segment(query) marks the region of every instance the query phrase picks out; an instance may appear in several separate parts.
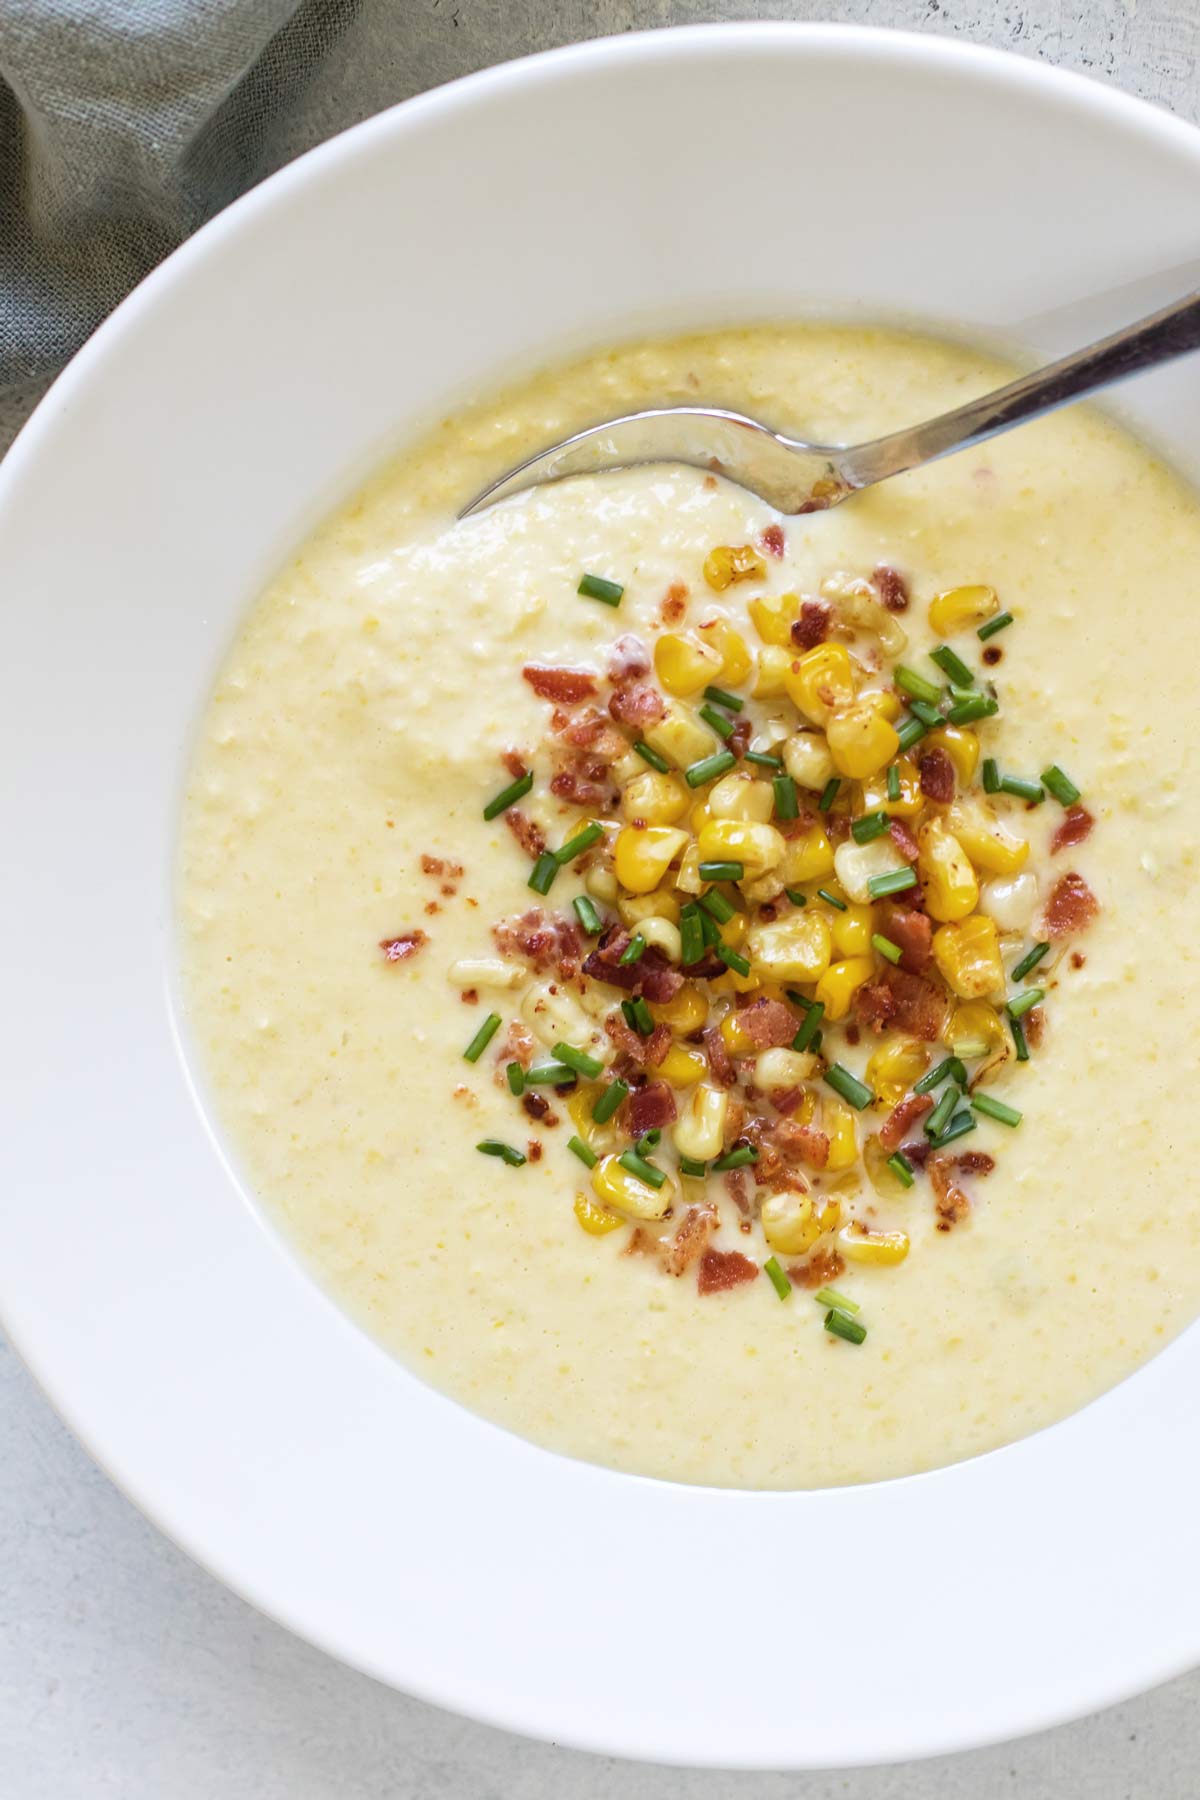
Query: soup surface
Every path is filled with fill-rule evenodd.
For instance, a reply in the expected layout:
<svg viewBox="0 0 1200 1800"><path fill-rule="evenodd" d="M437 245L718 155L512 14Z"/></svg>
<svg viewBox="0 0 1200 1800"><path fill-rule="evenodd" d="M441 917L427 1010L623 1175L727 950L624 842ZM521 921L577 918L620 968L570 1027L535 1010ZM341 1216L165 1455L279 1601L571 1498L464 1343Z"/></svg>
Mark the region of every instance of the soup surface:
<svg viewBox="0 0 1200 1800"><path fill-rule="evenodd" d="M642 1474L744 1487L806 1487L905 1475L990 1449L1059 1419L1121 1379L1192 1319L1200 1296L1200 1218L1186 1174L1200 1162L1200 1118L1190 1096L1197 971L1193 910L1200 804L1192 742L1196 497L1142 447L1097 415L1075 409L825 510L784 521L731 485L693 469L659 468L566 482L456 524L456 509L509 464L587 422L634 408L704 397L825 442L861 440L956 404L1004 378L998 366L960 348L890 331L809 328L733 331L624 348L559 369L446 422L314 531L252 611L221 672L200 730L182 824L179 889L185 996L214 1105L250 1186L326 1287L410 1368L469 1407L551 1448ZM527 770L534 782L491 820L483 808ZM609 1121L592 1115L616 1079L630 1092ZM814 691L799 667L832 654ZM706 973L678 980L683 949ZM561 866L549 851L591 835Z"/></svg>

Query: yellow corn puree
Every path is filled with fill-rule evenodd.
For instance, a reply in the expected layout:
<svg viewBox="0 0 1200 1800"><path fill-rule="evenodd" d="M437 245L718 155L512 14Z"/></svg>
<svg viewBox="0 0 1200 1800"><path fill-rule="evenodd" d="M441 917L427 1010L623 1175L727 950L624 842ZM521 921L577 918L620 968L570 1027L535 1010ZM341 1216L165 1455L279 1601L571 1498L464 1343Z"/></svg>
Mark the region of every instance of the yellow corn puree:
<svg viewBox="0 0 1200 1800"><path fill-rule="evenodd" d="M1200 805L1192 751L1194 570L1200 565L1200 513L1194 495L1140 445L1094 413L1074 409L826 511L783 521L737 489L691 469L639 470L550 487L459 525L454 512L502 468L589 421L637 407L703 398L827 441L863 439L960 403L1006 373L968 350L867 328L737 330L625 348L558 369L446 422L315 531L254 608L220 675L203 723L182 819L179 894L185 996L212 1103L250 1186L323 1285L408 1366L463 1403L550 1448L643 1474L742 1487L807 1487L905 1475L987 1450L1061 1418L1133 1370L1193 1318L1200 1295L1200 1219L1187 1176L1200 1160L1200 1124L1189 1093L1197 966L1192 910ZM578 897L618 936L582 936L580 956L639 937L648 966L676 968L703 912L719 964L641 1014L620 987L537 968L493 926L535 909L574 921ZM886 921L916 892L931 918L929 989L943 1001L935 1034L869 1027L896 960ZM621 1112L598 1124L592 1112L651 1025L676 1116L636 1162ZM568 806L549 786L565 755L561 726L595 706L607 720L599 802ZM636 637L667 713L639 732L607 718L613 643ZM961 704L933 650L946 644L998 710L912 735L910 706ZM521 673L530 664L592 672L598 691L559 716ZM724 749L713 710L782 767L739 761L691 784L686 771ZM898 1169L880 1127L951 1056L904 1141L921 1148ZM1099 905L1086 927L1058 937L1043 926L1064 874ZM1084 842L1053 852L1065 802L1041 780L1062 769L1095 823ZM880 897L876 881L911 865L889 829L857 844L849 823L878 813L908 833L916 888ZM763 1000L823 1034L762 1047L748 1021ZM594 819L604 831L531 890L539 836L557 850ZM515 1093L564 1043L589 1058L575 1087L542 1081ZM483 807L514 779L503 753L519 753L535 778L514 808L485 821ZM778 1124L773 1095L788 1108L790 1183L764 1177ZM954 774L953 796L932 798L921 764L935 743ZM828 608L825 640L799 646L791 630L806 602ZM910 604L885 608L880 566L901 572ZM617 606L577 591L586 573L622 589ZM733 1153L747 1213L711 1165ZM463 1054L493 1013L500 1022L474 1061ZM720 1087L721 1048L740 1082ZM782 557L761 535L782 523Z"/></svg>

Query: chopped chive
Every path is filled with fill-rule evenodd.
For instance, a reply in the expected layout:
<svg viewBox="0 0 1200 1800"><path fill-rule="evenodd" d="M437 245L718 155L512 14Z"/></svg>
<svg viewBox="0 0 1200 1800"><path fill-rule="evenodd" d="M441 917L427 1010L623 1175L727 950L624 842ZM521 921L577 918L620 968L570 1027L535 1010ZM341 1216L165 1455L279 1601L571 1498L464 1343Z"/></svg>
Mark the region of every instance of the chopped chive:
<svg viewBox="0 0 1200 1800"><path fill-rule="evenodd" d="M887 770L886 781L887 799L891 802L897 802L901 797L900 773L897 764L890 764Z"/></svg>
<svg viewBox="0 0 1200 1800"><path fill-rule="evenodd" d="M543 896L547 894L559 871L560 865L557 857L553 852L545 851L537 859L528 880L528 886Z"/></svg>
<svg viewBox="0 0 1200 1800"><path fill-rule="evenodd" d="M809 1046L811 1053L815 1055L819 1054L822 1048L823 1036L823 1031L818 1030L813 1037Z"/></svg>
<svg viewBox="0 0 1200 1800"><path fill-rule="evenodd" d="M691 764L685 771L685 780L690 787L695 788L713 781L736 765L737 758L732 751L724 750Z"/></svg>
<svg viewBox="0 0 1200 1800"><path fill-rule="evenodd" d="M596 1079L602 1074L604 1066L602 1060L561 1041L553 1046L553 1053L564 1066L589 1079Z"/></svg>
<svg viewBox="0 0 1200 1800"><path fill-rule="evenodd" d="M563 866L573 860L604 836L603 826L593 820L554 853L558 866Z"/></svg>
<svg viewBox="0 0 1200 1800"><path fill-rule="evenodd" d="M906 752L910 749L922 738L926 735L926 726L922 721L914 717L910 717L897 727L898 746L901 752Z"/></svg>
<svg viewBox="0 0 1200 1800"><path fill-rule="evenodd" d="M1039 783L1012 776L1003 776L999 783L999 791L1030 802L1039 805L1045 799L1045 791Z"/></svg>
<svg viewBox="0 0 1200 1800"><path fill-rule="evenodd" d="M1051 945L1049 941L1038 941L1024 956L1013 969L1011 978L1014 982L1024 979L1050 951Z"/></svg>
<svg viewBox="0 0 1200 1800"><path fill-rule="evenodd" d="M623 999L620 1003L620 1008L626 1023L631 1030L636 1029L636 1017L631 999Z"/></svg>
<svg viewBox="0 0 1200 1800"><path fill-rule="evenodd" d="M722 861L715 860L698 863L698 873L701 880L712 882L725 880L734 881L742 880L744 874L744 864L739 861L728 860Z"/></svg>
<svg viewBox="0 0 1200 1800"><path fill-rule="evenodd" d="M993 758L985 758L982 767L982 783L985 793L993 794L999 791L1001 780L997 759Z"/></svg>
<svg viewBox="0 0 1200 1800"><path fill-rule="evenodd" d="M914 1085L914 1093L921 1095L929 1093L944 1080L951 1077L962 1086L967 1081L967 1072L961 1060L954 1056L949 1056L922 1077Z"/></svg>
<svg viewBox="0 0 1200 1800"><path fill-rule="evenodd" d="M819 1035L818 1028L824 1013L824 1003L813 1001L806 1001L796 996L807 1009L806 1016L792 1043L792 1049L800 1053L815 1047L814 1039Z"/></svg>
<svg viewBox="0 0 1200 1800"><path fill-rule="evenodd" d="M749 975L751 966L748 960L742 956L731 947L723 943L718 943L714 948L716 954L727 967L739 975L744 977Z"/></svg>
<svg viewBox="0 0 1200 1800"><path fill-rule="evenodd" d="M980 640L985 642L1012 623L1014 616L1008 611L1001 613L977 629L976 635Z"/></svg>
<svg viewBox="0 0 1200 1800"><path fill-rule="evenodd" d="M634 1150L628 1150L621 1154L618 1161L626 1170L656 1189L661 1189L666 1179L666 1172L657 1168Z"/></svg>
<svg viewBox="0 0 1200 1800"><path fill-rule="evenodd" d="M517 1061L510 1061L506 1067L506 1077L510 1092L516 1097L520 1097L524 1090L524 1071L521 1064Z"/></svg>
<svg viewBox="0 0 1200 1800"><path fill-rule="evenodd" d="M661 1129L655 1127L648 1130L636 1141L634 1147L638 1154L646 1155L648 1151L656 1148L661 1141L662 1135Z"/></svg>
<svg viewBox="0 0 1200 1800"><path fill-rule="evenodd" d="M715 891L711 890L700 897L699 904L718 924L725 924L736 915L736 909L725 896Z"/></svg>
<svg viewBox="0 0 1200 1800"><path fill-rule="evenodd" d="M818 801L818 810L823 813L828 813L831 809L841 785L840 778L833 777L826 783Z"/></svg>
<svg viewBox="0 0 1200 1800"><path fill-rule="evenodd" d="M999 702L992 696L979 695L978 697L962 701L951 707L947 715L948 721L953 724L963 725L985 718L994 716L999 710Z"/></svg>
<svg viewBox="0 0 1200 1800"><path fill-rule="evenodd" d="M825 888L818 888L817 897L824 900L838 911L848 911L847 903L842 899Z"/></svg>
<svg viewBox="0 0 1200 1800"><path fill-rule="evenodd" d="M707 1166L705 1162L688 1157L681 1154L679 1158L679 1167L682 1174L691 1177L704 1177L707 1172Z"/></svg>
<svg viewBox="0 0 1200 1800"><path fill-rule="evenodd" d="M1070 779L1058 765L1050 765L1041 775L1042 782L1054 797L1064 806L1071 806L1080 799L1080 790Z"/></svg>
<svg viewBox="0 0 1200 1800"><path fill-rule="evenodd" d="M931 1149L938 1149L977 1128L977 1122L969 1111L964 1110L955 1113L949 1123L931 1143Z"/></svg>
<svg viewBox="0 0 1200 1800"><path fill-rule="evenodd" d="M887 1166L906 1189L914 1186L915 1178L912 1166L902 1152L898 1151L887 1159Z"/></svg>
<svg viewBox="0 0 1200 1800"><path fill-rule="evenodd" d="M904 891L917 885L917 877L915 872L910 866L889 871L869 879L868 884L868 893L871 900Z"/></svg>
<svg viewBox="0 0 1200 1800"><path fill-rule="evenodd" d="M633 750L654 769L661 773L670 773L670 763L656 750L642 740L636 740L632 746Z"/></svg>
<svg viewBox="0 0 1200 1800"><path fill-rule="evenodd" d="M785 887L784 892L789 901L795 906L802 907L807 904L807 897L801 890L790 887Z"/></svg>
<svg viewBox="0 0 1200 1800"><path fill-rule="evenodd" d="M925 1133L931 1140L936 1138L949 1121L961 1096L956 1085L949 1084L936 1105L923 1124Z"/></svg>
<svg viewBox="0 0 1200 1800"><path fill-rule="evenodd" d="M942 726L945 721L937 706L918 699L910 701L910 711L927 729L936 729Z"/></svg>
<svg viewBox="0 0 1200 1800"><path fill-rule="evenodd" d="M955 703L972 699L977 696L978 690L974 683L967 685L960 685L954 681L951 681L948 688L949 698Z"/></svg>
<svg viewBox="0 0 1200 1800"><path fill-rule="evenodd" d="M583 574L576 592L582 596L598 600L613 607L618 606L625 588L616 582L591 574Z"/></svg>
<svg viewBox="0 0 1200 1800"><path fill-rule="evenodd" d="M654 1031L654 1021L645 998L640 996L632 1002L632 1009L635 1029L642 1035L649 1037Z"/></svg>
<svg viewBox="0 0 1200 1800"><path fill-rule="evenodd" d="M483 809L483 818L488 821L495 818L527 793L533 787L534 777L533 771L528 771L498 793Z"/></svg>
<svg viewBox="0 0 1200 1800"><path fill-rule="evenodd" d="M777 771L782 769L784 765L780 758L761 752L747 750L744 755L744 760L753 764Z"/></svg>
<svg viewBox="0 0 1200 1800"><path fill-rule="evenodd" d="M706 948L712 949L722 942L716 919L712 915L710 909L702 907L700 913L700 921L703 941ZM703 900L709 896L702 896Z"/></svg>
<svg viewBox="0 0 1200 1800"><path fill-rule="evenodd" d="M704 697L718 705L725 707L736 712L742 711L744 706L744 700L717 686L709 685L704 690Z"/></svg>
<svg viewBox="0 0 1200 1800"><path fill-rule="evenodd" d="M792 1289L790 1281L776 1257L772 1256L763 1264L763 1268L781 1301L786 1301L791 1297Z"/></svg>
<svg viewBox="0 0 1200 1800"><path fill-rule="evenodd" d="M784 774L773 778L774 808L776 817L782 820L797 820L799 810L796 783L790 775Z"/></svg>
<svg viewBox="0 0 1200 1800"><path fill-rule="evenodd" d="M1037 987L1025 990L1008 1002L1007 1008L1010 1018L1019 1019L1044 998L1044 989Z"/></svg>
<svg viewBox="0 0 1200 1800"><path fill-rule="evenodd" d="M889 817L883 810L864 815L851 824L851 835L857 844L864 845L885 834L889 827Z"/></svg>
<svg viewBox="0 0 1200 1800"><path fill-rule="evenodd" d="M639 933L635 933L630 939L629 943L621 954L618 960L618 966L625 966L634 964L640 960L647 947L645 938Z"/></svg>
<svg viewBox="0 0 1200 1800"><path fill-rule="evenodd" d="M848 1316L856 1314L861 1310L860 1304L844 1296L834 1288L826 1286L816 1292L814 1299L818 1305L840 1311Z"/></svg>
<svg viewBox="0 0 1200 1800"><path fill-rule="evenodd" d="M597 936L603 928L603 923L590 897L580 895L573 900L572 905L582 930L588 936Z"/></svg>
<svg viewBox="0 0 1200 1800"><path fill-rule="evenodd" d="M482 1023L463 1053L466 1061L476 1063L502 1022L499 1014L491 1013Z"/></svg>
<svg viewBox="0 0 1200 1800"><path fill-rule="evenodd" d="M700 708L698 716L722 739L727 739L731 737L735 728L733 722L721 712L706 704Z"/></svg>
<svg viewBox="0 0 1200 1800"><path fill-rule="evenodd" d="M947 644L941 644L929 652L930 658L952 681L966 688L973 688L976 679L971 670L955 652Z"/></svg>
<svg viewBox="0 0 1200 1800"><path fill-rule="evenodd" d="M682 909L680 914L681 964L686 967L697 963L702 959L704 952L704 939L699 910L695 902L688 902Z"/></svg>
<svg viewBox="0 0 1200 1800"><path fill-rule="evenodd" d="M825 1070L824 1081L854 1108L860 1111L872 1103L875 1097L871 1088L857 1078L840 1063L834 1063Z"/></svg>
<svg viewBox="0 0 1200 1800"><path fill-rule="evenodd" d="M1016 1051L1016 1058L1018 1062L1026 1062L1030 1060L1029 1048L1024 1028L1020 1020L1010 1020L1010 1027Z"/></svg>
<svg viewBox="0 0 1200 1800"><path fill-rule="evenodd" d="M629 1085L620 1078L615 1078L597 1099L592 1111L593 1122L603 1124L612 1118L629 1092Z"/></svg>
<svg viewBox="0 0 1200 1800"><path fill-rule="evenodd" d="M526 1163L527 1159L523 1152L499 1140L485 1139L475 1146L478 1151L486 1155L499 1158L511 1167L518 1167Z"/></svg>
<svg viewBox="0 0 1200 1800"><path fill-rule="evenodd" d="M594 1151L581 1139L574 1135L569 1138L567 1147L590 1169L596 1166L599 1159Z"/></svg>
<svg viewBox="0 0 1200 1800"><path fill-rule="evenodd" d="M898 665L894 671L893 679L896 686L911 698L931 704L936 704L940 696L940 689L936 685L904 665Z"/></svg>
<svg viewBox="0 0 1200 1800"><path fill-rule="evenodd" d="M563 1061L555 1060L541 1064L526 1070L524 1078L526 1086L542 1084L558 1086L570 1084L577 1079L577 1071Z"/></svg>
<svg viewBox="0 0 1200 1800"><path fill-rule="evenodd" d="M759 1152L756 1147L749 1145L738 1145L713 1162L712 1167L713 1172L726 1172L751 1165L758 1160Z"/></svg>
<svg viewBox="0 0 1200 1800"><path fill-rule="evenodd" d="M1021 1121L1023 1115L1020 1111L986 1094L975 1094L970 1101L975 1111L979 1112L1009 1127L1016 1127Z"/></svg>
<svg viewBox="0 0 1200 1800"><path fill-rule="evenodd" d="M903 954L902 948L881 934L872 934L872 944L876 951L894 965L899 965Z"/></svg>
<svg viewBox="0 0 1200 1800"><path fill-rule="evenodd" d="M867 1336L866 1327L854 1319L835 1309L831 1309L825 1315L824 1328L827 1332L853 1344L861 1344Z"/></svg>

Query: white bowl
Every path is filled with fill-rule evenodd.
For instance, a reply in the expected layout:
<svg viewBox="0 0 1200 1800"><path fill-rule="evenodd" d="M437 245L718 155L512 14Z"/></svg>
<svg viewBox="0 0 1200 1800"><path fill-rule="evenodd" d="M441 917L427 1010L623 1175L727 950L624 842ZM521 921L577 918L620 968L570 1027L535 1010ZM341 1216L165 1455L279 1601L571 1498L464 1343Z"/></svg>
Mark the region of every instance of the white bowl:
<svg viewBox="0 0 1200 1800"><path fill-rule="evenodd" d="M1135 1377L1066 1423L1006 1450L920 1478L840 1491L759 1494L658 1484L561 1459L474 1418L394 1363L328 1302L237 1185L193 1091L174 1013L171 872L182 770L208 682L241 613L282 555L397 436L526 363L646 328L810 314L909 316L1042 350L1067 335L1057 311L1100 294L1108 301L1071 315L1076 336L1181 292L1197 240L1200 134L1141 103L1046 67L924 37L773 24L683 31L596 43L483 74L404 105L307 156L229 210L164 265L92 339L21 436L0 477L0 559L8 607L1 728L7 870L0 897L7 975L0 1292L5 1323L54 1404L122 1488L181 1545L264 1610L342 1659L416 1694L514 1729L627 1756L750 1767L846 1764L948 1751L1051 1724L1171 1675L1200 1657L1194 1545L1200 1340L1194 1328ZM1200 449L1200 370L1190 361L1127 392L1128 414L1189 463Z"/></svg>

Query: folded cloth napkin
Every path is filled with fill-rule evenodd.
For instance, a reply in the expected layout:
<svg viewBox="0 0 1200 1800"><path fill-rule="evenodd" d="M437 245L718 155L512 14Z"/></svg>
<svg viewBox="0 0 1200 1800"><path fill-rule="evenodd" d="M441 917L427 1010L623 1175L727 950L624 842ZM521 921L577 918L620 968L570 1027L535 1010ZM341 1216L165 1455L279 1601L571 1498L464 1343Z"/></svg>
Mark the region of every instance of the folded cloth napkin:
<svg viewBox="0 0 1200 1800"><path fill-rule="evenodd" d="M44 381L65 362L122 296L198 225L277 165L273 147L294 96L354 9L355 0L0 0L0 390Z"/></svg>

